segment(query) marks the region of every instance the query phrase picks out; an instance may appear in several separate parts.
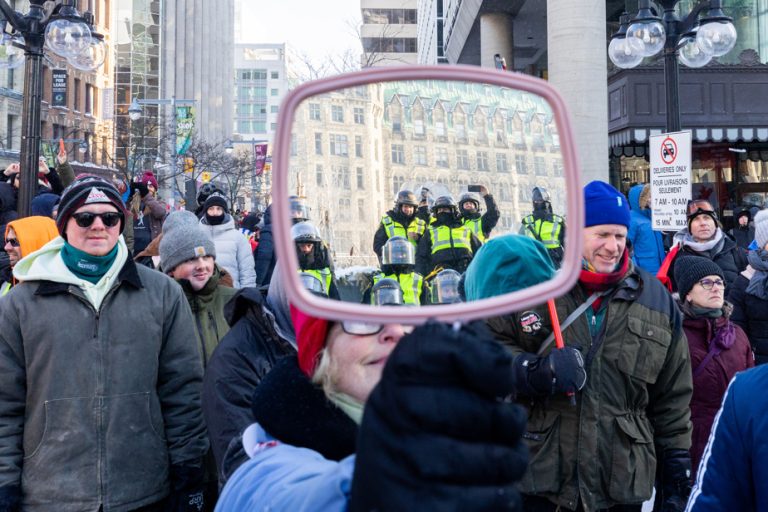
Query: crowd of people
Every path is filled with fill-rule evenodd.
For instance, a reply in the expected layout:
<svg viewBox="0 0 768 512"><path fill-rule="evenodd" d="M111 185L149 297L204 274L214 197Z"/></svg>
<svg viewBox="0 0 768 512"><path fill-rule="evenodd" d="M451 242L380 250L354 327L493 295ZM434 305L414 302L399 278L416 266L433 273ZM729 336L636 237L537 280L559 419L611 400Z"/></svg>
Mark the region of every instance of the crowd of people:
<svg viewBox="0 0 768 512"><path fill-rule="evenodd" d="M427 323L420 326L316 318L289 304L272 237L271 206L262 215L234 213L224 193L211 185L200 189L197 212L166 210L151 172L124 186L92 175L73 176L64 157L39 180L58 184L40 193L53 195L50 213L6 220L4 251L8 266L0 301L0 511L80 511L413 510L639 511L655 492L654 510L667 512L729 509L755 510L768 505L761 483L767 446L759 429L767 420L758 386L766 378L768 275L768 211L741 217L732 235L725 234L712 205L699 199L688 204L686 225L669 249L650 225L648 188L635 186L626 197L608 183L593 181L584 187L585 225L568 227L583 239L582 267L576 285L549 304L466 324ZM382 218L372 244L381 264L358 301L396 307L483 299L527 288L553 278L561 264L566 220L553 212L546 189L533 191L533 212L522 219L520 234L493 235L500 212L486 186L454 198L402 191ZM331 252L300 199L293 197L292 228L301 282L313 293L344 300L335 282ZM562 329L562 349L554 340Z"/></svg>

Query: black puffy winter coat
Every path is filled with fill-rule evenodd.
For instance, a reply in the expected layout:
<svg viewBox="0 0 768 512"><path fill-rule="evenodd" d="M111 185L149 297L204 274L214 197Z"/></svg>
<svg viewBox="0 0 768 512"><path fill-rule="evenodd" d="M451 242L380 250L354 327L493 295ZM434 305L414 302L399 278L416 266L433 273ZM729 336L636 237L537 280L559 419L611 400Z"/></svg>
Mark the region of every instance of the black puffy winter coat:
<svg viewBox="0 0 768 512"><path fill-rule="evenodd" d="M266 208L263 218L263 226L260 232L259 244L253 254L255 262L256 280L257 286L265 286L270 284L272 274L276 264L276 255L272 230L271 213L271 205Z"/></svg>
<svg viewBox="0 0 768 512"><path fill-rule="evenodd" d="M743 274L749 275L747 270L737 277L728 293L728 301L732 303L734 308L731 317L731 321L740 326L747 335L755 355L755 363L759 365L768 362L768 300L745 293L750 279Z"/></svg>
<svg viewBox="0 0 768 512"><path fill-rule="evenodd" d="M220 475L223 462L229 443L254 421L252 413L252 399L255 388L280 358L297 352L292 346L278 335L274 325L274 319L268 311L262 294L257 288L244 288L225 306L225 317L232 327L217 346L207 365L203 386L203 412L207 425L211 445Z"/></svg>
<svg viewBox="0 0 768 512"><path fill-rule="evenodd" d="M726 236L723 236L721 243L716 245L713 249L703 252L693 251L690 246L684 245L679 251L669 268L669 276L673 284L673 290L677 292L677 284L674 274L674 267L676 262L679 258L691 255L705 257L711 260L722 269L725 279L727 289L733 284L740 272L746 268L747 264L745 256L735 242Z"/></svg>

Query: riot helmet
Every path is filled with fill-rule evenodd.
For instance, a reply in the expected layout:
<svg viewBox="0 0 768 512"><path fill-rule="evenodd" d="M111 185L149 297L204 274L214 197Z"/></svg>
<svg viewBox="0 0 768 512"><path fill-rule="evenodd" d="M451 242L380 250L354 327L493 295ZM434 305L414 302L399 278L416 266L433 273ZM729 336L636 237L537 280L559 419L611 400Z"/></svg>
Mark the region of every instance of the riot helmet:
<svg viewBox="0 0 768 512"><path fill-rule="evenodd" d="M464 214L465 210L465 203L471 202L474 203L474 210L469 211L466 213L476 213L480 211L480 206L481 202L477 194L472 192L466 192L460 196L458 205L460 213Z"/></svg>
<svg viewBox="0 0 768 512"><path fill-rule="evenodd" d="M385 244L382 249L382 265L415 265L415 252L413 244L407 238L400 236L392 236Z"/></svg>
<svg viewBox="0 0 768 512"><path fill-rule="evenodd" d="M418 207L418 201L415 193L409 190L402 190L397 195L395 202L395 212L399 215L401 215L409 219L414 216ZM403 210L403 206L408 206L412 207L412 211L406 214Z"/></svg>
<svg viewBox="0 0 768 512"><path fill-rule="evenodd" d="M462 301L459 289L461 278L461 273L451 269L446 269L438 273L431 283L431 302L435 304L447 304L460 302Z"/></svg>
<svg viewBox="0 0 768 512"><path fill-rule="evenodd" d="M308 208L305 203L304 199L294 195L289 197L290 205L290 212L292 223L294 224L306 221L309 219Z"/></svg>
<svg viewBox="0 0 768 512"><path fill-rule="evenodd" d="M387 306L400 306L404 304L403 292L399 284L396 280L389 278L383 278L374 285L371 292L372 302L374 305Z"/></svg>
<svg viewBox="0 0 768 512"><path fill-rule="evenodd" d="M294 224L291 229L291 235L296 246L297 255L301 269L308 269L313 268L320 263L321 257L321 244L322 240L318 229L311 223L307 221Z"/></svg>
<svg viewBox="0 0 768 512"><path fill-rule="evenodd" d="M458 208L456 202L452 196L441 196L436 198L431 208L431 214L437 214L438 210L445 208L450 208L453 213L457 213Z"/></svg>
<svg viewBox="0 0 768 512"><path fill-rule="evenodd" d="M543 210L547 211L551 211L551 201L550 196L546 188L542 187L534 187L532 191L532 197L533 207L534 211L539 211Z"/></svg>
<svg viewBox="0 0 768 512"><path fill-rule="evenodd" d="M299 278L301 283L303 287L315 295L319 295L326 296L327 292L323 283L317 276L311 273L307 272L299 272Z"/></svg>

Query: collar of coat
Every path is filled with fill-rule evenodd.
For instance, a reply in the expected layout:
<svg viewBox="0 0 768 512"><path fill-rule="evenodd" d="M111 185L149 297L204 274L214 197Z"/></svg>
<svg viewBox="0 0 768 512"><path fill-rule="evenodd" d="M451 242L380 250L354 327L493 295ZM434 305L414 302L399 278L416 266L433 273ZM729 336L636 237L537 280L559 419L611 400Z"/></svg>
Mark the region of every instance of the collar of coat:
<svg viewBox="0 0 768 512"><path fill-rule="evenodd" d="M124 282L138 289L144 288L143 287L136 265L133 260L129 256L118 275L117 282L122 283ZM71 285L67 283L60 283L52 281L41 281L34 295L51 295L68 292Z"/></svg>

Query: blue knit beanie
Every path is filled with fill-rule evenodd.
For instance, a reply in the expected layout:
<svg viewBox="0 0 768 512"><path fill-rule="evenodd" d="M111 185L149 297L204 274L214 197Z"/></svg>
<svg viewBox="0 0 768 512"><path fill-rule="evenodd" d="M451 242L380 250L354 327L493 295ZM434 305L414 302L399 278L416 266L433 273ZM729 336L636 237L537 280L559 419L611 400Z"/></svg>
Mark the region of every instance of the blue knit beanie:
<svg viewBox="0 0 768 512"><path fill-rule="evenodd" d="M547 281L554 277L555 269L547 249L540 242L529 237L515 234L493 237L486 242L476 254L464 275L464 293L467 301L471 301L501 295L528 288Z"/></svg>
<svg viewBox="0 0 768 512"><path fill-rule="evenodd" d="M595 180L584 186L585 221L585 227L589 227L597 225L614 224L623 225L629 228L630 224L630 210L627 198L612 186L604 182Z"/></svg>

